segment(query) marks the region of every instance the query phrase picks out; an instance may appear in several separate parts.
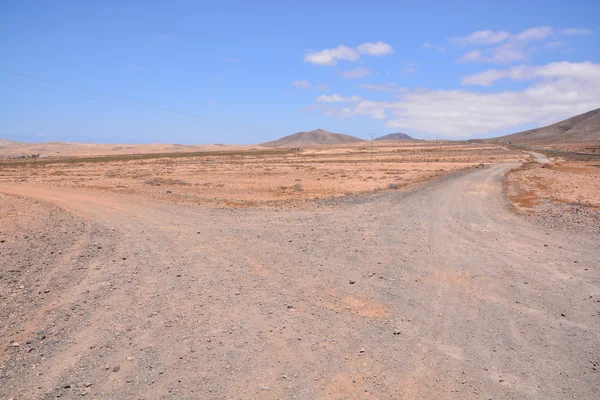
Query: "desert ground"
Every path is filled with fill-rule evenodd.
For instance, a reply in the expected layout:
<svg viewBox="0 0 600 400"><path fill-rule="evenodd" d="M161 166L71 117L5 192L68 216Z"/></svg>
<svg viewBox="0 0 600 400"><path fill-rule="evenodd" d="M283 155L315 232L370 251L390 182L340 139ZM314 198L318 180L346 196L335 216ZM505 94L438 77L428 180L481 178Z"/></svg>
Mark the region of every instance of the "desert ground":
<svg viewBox="0 0 600 400"><path fill-rule="evenodd" d="M104 155L0 161L0 398L12 399L424 399L591 399L600 397L600 160L577 161L527 153L499 145L400 141L376 143L372 160L368 143L298 149L233 149L152 156Z"/></svg>
<svg viewBox="0 0 600 400"><path fill-rule="evenodd" d="M129 156L114 156L110 153L97 157L51 158L35 160L8 160L0 166L0 182L68 187L92 190L117 192L171 201L214 206L252 206L285 203L344 196L394 188L406 188L415 186L453 171L464 170L495 162L511 162L526 158L523 153L509 150L503 146L444 142L399 141L375 144L372 161L370 143L364 142L342 146L318 146L297 151L289 148L271 149L257 147L248 149L189 153L174 153L169 155ZM88 150L97 154L104 149Z"/></svg>

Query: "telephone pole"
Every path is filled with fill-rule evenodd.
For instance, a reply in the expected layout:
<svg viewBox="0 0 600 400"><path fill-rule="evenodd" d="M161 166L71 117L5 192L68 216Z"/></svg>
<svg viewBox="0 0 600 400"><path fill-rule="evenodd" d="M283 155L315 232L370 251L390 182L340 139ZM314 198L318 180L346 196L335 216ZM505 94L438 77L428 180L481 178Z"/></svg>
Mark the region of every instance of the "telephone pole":
<svg viewBox="0 0 600 400"><path fill-rule="evenodd" d="M374 161L373 160L373 145L374 135L372 132L371 137L371 145L370 158L370 162Z"/></svg>

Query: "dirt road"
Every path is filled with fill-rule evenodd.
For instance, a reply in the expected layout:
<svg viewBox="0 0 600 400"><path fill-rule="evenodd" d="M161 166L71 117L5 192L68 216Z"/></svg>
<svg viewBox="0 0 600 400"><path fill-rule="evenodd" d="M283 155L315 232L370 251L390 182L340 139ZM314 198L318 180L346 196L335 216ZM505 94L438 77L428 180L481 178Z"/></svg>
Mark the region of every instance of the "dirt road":
<svg viewBox="0 0 600 400"><path fill-rule="evenodd" d="M549 164L550 162L550 161L544 154L536 152L527 152L525 153L531 154L534 158L535 161L541 164Z"/></svg>
<svg viewBox="0 0 600 400"><path fill-rule="evenodd" d="M511 212L502 194L502 173L515 165L501 164L446 178L409 192L397 192L340 203L323 203L296 210L206 209L108 193L17 185L0 187L1 210L2 304L0 398L61 398L136 399L313 399L591 399L600 396L600 254L598 239L542 228Z"/></svg>

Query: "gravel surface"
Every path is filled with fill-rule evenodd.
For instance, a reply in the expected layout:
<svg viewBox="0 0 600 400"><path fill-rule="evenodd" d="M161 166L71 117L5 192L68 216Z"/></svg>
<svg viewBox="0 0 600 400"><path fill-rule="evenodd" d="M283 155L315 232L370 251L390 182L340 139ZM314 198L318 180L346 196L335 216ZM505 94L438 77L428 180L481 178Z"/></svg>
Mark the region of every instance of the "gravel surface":
<svg viewBox="0 0 600 400"><path fill-rule="evenodd" d="M190 399L306 399L310 398L401 399L591 399L600 397L600 250L597 236L544 226L512 212L502 193L502 175L515 164L502 164L448 177L407 192L393 191L361 200L293 209L210 209L112 193L11 184L0 185L0 208L1 304L0 351L0 398Z"/></svg>

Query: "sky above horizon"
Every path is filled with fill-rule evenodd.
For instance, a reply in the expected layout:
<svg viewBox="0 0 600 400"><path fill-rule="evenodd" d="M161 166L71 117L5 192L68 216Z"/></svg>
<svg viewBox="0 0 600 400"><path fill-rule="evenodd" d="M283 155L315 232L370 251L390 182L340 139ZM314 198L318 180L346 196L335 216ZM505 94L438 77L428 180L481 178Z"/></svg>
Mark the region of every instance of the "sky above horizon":
<svg viewBox="0 0 600 400"><path fill-rule="evenodd" d="M293 5L275 1L165 2L106 1L102 2L45 1L3 1L0 29L0 137L20 142L67 141L110 143L259 143L297 132L320 128L365 138L402 131L418 138L460 139L497 136L545 125L600 107L600 1L511 1L497 2L463 1L446 2L336 1L307 1Z"/></svg>

